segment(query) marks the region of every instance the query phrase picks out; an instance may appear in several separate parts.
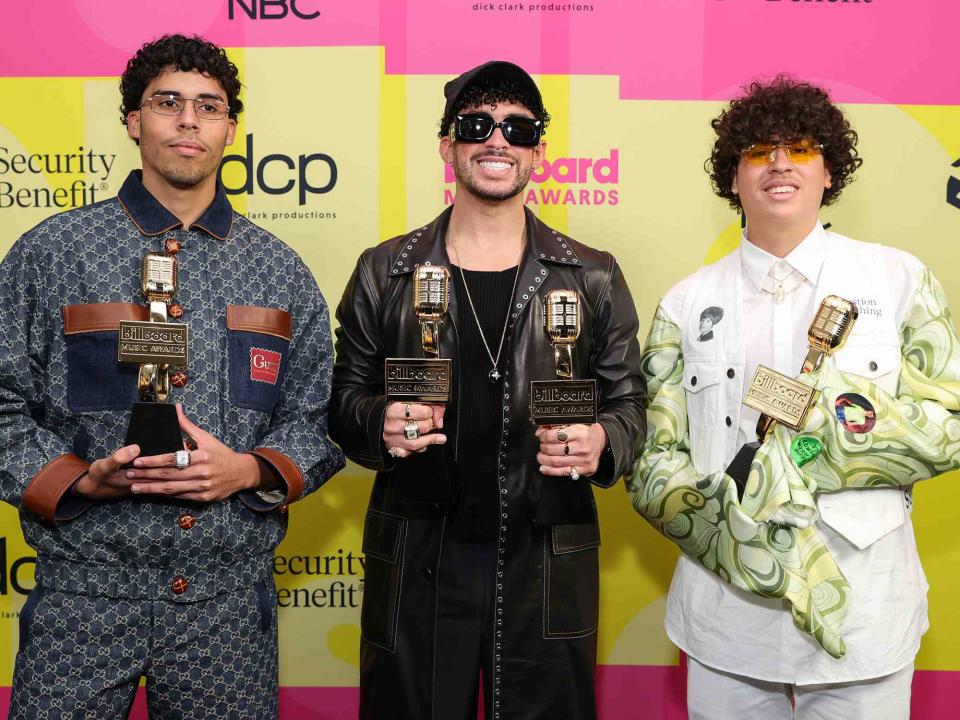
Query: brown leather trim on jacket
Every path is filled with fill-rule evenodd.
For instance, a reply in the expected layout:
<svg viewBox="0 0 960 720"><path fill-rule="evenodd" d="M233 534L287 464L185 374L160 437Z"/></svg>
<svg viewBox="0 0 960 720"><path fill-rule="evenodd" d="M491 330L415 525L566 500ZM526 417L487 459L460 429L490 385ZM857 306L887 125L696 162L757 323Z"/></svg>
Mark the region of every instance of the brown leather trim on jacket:
<svg viewBox="0 0 960 720"><path fill-rule="evenodd" d="M302 496L304 487L304 482L302 473L296 464L288 457L277 450L270 448L258 448L249 452L269 464L285 483L287 487L285 505L294 502Z"/></svg>
<svg viewBox="0 0 960 720"><path fill-rule="evenodd" d="M292 317L287 311L273 308L254 306L227 305L227 326L229 330L255 332L273 335L288 340L292 339Z"/></svg>
<svg viewBox="0 0 960 720"><path fill-rule="evenodd" d="M79 333L117 330L120 320L148 321L148 310L146 306L129 303L98 303L96 304L79 304L63 306L62 311L65 334L75 334Z"/></svg>
<svg viewBox="0 0 960 720"><path fill-rule="evenodd" d="M24 508L40 517L49 524L53 524L58 504L71 485L89 469L89 464L77 456L69 453L60 456L44 465L31 480L23 494L22 499Z"/></svg>

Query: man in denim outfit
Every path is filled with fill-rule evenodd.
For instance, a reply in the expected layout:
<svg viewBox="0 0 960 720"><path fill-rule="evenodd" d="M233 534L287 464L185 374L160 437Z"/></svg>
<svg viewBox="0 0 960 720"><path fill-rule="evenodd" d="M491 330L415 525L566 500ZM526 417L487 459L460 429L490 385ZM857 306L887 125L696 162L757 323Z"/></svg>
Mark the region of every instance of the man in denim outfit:
<svg viewBox="0 0 960 720"><path fill-rule="evenodd" d="M327 440L326 418L332 358L327 307L308 269L292 250L233 211L216 176L225 146L233 140L240 103L237 69L221 49L200 39L173 35L143 46L129 63L121 81L123 123L140 150L143 170L131 173L116 198L54 216L19 238L0 267L0 483L3 499L19 509L25 538L37 551L37 585L23 608L10 718L126 717L141 675L145 676L151 718L264 718L277 716L277 629L272 574L273 550L285 534L287 505L314 490L344 465L342 453ZM176 256L180 284L166 309L170 319L189 325L190 364L170 374L171 393L190 454L141 456L138 445L121 446L137 390L137 366L117 363L118 322L148 319L141 291L141 262L150 252Z"/></svg>

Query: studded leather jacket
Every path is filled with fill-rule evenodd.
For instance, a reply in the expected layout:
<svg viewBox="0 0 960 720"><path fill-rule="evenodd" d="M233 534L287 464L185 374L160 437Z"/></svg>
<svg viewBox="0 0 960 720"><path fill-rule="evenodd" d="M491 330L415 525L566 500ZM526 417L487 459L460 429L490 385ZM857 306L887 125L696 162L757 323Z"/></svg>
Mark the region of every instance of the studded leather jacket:
<svg viewBox="0 0 960 720"><path fill-rule="evenodd" d="M332 360L327 307L310 272L292 250L233 211L221 186L211 207L187 229L144 188L137 171L129 176L116 198L56 215L25 234L11 249L0 268L0 497L20 510L24 537L38 551L37 582L46 587L86 594L191 602L271 577L273 552L286 530L285 505L316 489L343 465L343 455L325 436ZM171 402L182 402L186 416L236 451L255 453L283 479L284 503L269 503L254 493L242 493L209 505L141 497L87 504L68 490L94 459L105 457L122 445L131 408L137 397L137 366L117 363L117 322L148 319L139 288L142 256L178 246L180 288L174 296L190 334L186 384L171 392Z"/></svg>
<svg viewBox="0 0 960 720"><path fill-rule="evenodd" d="M497 551L506 590L497 593L498 608L509 607L505 642L529 659L556 664L544 639L591 637L594 648L597 619L597 552L599 533L591 485L586 479L552 478L539 474L536 456L539 445L529 418L529 381L556 379L554 354L543 326L543 298L552 289L574 289L581 297L582 330L574 350L574 378L596 378L599 389L599 418L609 441L592 484L607 488L629 469L645 435L645 383L640 371L637 316L629 290L613 257L580 244L549 228L527 210L527 242L509 315L497 478L501 511ZM367 557L363 623L363 674L391 673L389 655L401 647L429 666L433 638L425 612L432 618L435 599L433 587L450 495L425 476L405 471L405 461L390 458L381 439L385 412L384 363L385 357L422 357L420 325L411 303L413 270L419 264L451 266L443 241L450 214L448 209L430 224L363 252L337 311L338 327L331 408L331 436L358 464L377 471L365 524L363 547ZM456 405L458 368L458 298L452 289L448 319L440 331L440 357L453 359L453 402L444 417L447 452L456 454L461 444L469 441L470 427L461 428ZM405 693L404 699L429 695L429 688ZM412 716L430 718L430 710L409 710ZM407 502L413 488L419 502ZM517 687L518 699L527 691Z"/></svg>

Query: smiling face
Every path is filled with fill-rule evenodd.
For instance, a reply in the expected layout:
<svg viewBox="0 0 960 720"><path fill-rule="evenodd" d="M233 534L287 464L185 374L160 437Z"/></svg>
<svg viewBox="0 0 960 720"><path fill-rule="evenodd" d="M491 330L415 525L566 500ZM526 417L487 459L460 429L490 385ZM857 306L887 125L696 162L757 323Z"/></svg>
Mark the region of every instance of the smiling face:
<svg viewBox="0 0 960 720"><path fill-rule="evenodd" d="M193 102L187 101L182 112L173 116L157 114L147 105L127 115L128 131L130 136L139 142L143 171L144 186L153 191L168 187L184 190L195 188L212 189L225 146L232 143L237 122L229 117L216 120L198 119ZM187 98L211 98L227 101L226 93L218 81L195 70L184 72L177 70L167 70L152 80L143 93L142 102L156 94L172 94Z"/></svg>
<svg viewBox="0 0 960 720"><path fill-rule="evenodd" d="M794 227L804 233L812 229L817 220L825 189L831 187L831 177L822 155L818 154L807 162L799 163L790 160L783 147L777 147L774 161L768 164L751 164L741 156L732 185L732 191L737 194L747 219L748 229L771 225L781 228Z"/></svg>
<svg viewBox="0 0 960 720"><path fill-rule="evenodd" d="M483 201L496 202L505 201L518 195L528 183L532 170L542 162L545 147L542 142L534 147L523 147L511 145L504 137L500 128L496 128L486 141L475 143L450 140L449 136L440 140L440 152L442 159L453 167L457 182L458 192L464 191ZM510 103L499 103L495 105L476 106L462 109L459 114L487 114L497 122L514 117L535 118L534 114L522 105Z"/></svg>

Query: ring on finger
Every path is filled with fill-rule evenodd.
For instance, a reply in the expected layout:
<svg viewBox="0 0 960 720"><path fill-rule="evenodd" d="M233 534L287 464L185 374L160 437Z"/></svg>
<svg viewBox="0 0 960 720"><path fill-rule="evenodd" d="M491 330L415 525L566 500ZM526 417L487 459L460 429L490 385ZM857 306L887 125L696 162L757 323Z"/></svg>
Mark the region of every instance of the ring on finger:
<svg viewBox="0 0 960 720"><path fill-rule="evenodd" d="M563 425L557 433L557 439L561 442L567 443L568 437L566 430Z"/></svg>
<svg viewBox="0 0 960 720"><path fill-rule="evenodd" d="M388 453L391 457L398 458L400 457L400 448L396 446L388 448Z"/></svg>
<svg viewBox="0 0 960 720"><path fill-rule="evenodd" d="M404 417L409 420L411 416L410 413L411 404L410 403L406 403L404 407Z"/></svg>
<svg viewBox="0 0 960 720"><path fill-rule="evenodd" d="M570 466L570 478L575 481L579 479L580 475L576 467L577 466Z"/></svg>
<svg viewBox="0 0 960 720"><path fill-rule="evenodd" d="M568 456L570 452L570 448L568 443L564 442L564 449L563 454L564 456Z"/></svg>
<svg viewBox="0 0 960 720"><path fill-rule="evenodd" d="M414 440L420 437L420 432L419 427L416 421L409 419L404 426L405 437L409 440Z"/></svg>
<svg viewBox="0 0 960 720"><path fill-rule="evenodd" d="M190 452L186 450L179 450L174 452L174 467L178 470L184 470L190 466L191 459Z"/></svg>

